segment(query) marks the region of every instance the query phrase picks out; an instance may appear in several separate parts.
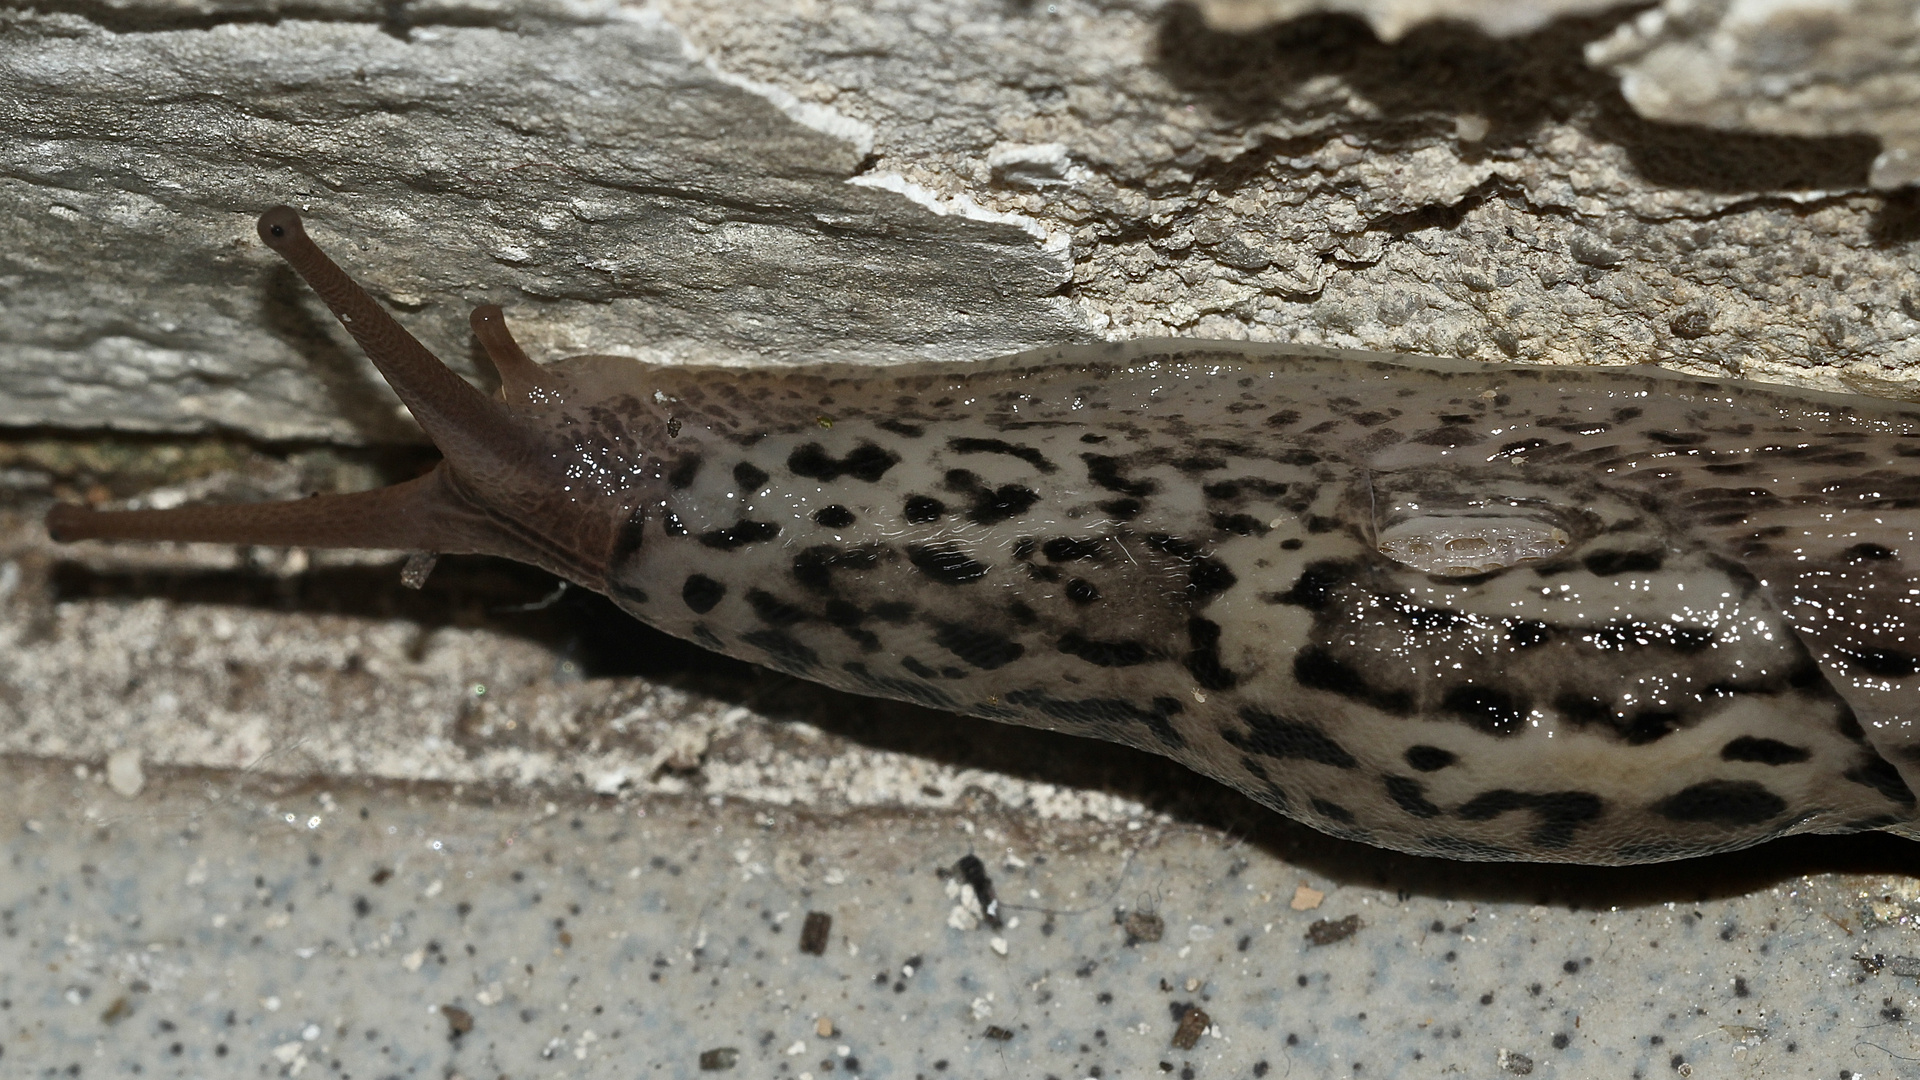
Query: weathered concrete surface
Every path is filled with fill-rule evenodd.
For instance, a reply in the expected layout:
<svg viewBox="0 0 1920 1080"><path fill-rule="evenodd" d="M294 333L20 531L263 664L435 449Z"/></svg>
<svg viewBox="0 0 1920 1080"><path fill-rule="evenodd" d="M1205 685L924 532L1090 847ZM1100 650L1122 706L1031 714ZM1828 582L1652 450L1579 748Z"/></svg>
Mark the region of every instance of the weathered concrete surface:
<svg viewBox="0 0 1920 1080"><path fill-rule="evenodd" d="M1655 119L1801 136L1865 133L1877 137L1883 147L1872 166L1871 183L1887 190L1920 182L1920 3L1915 0L1860 0L1839 5L1822 0L1782 3L1737 0L1665 0L1589 48L1590 62L1620 75L1625 96L1642 115Z"/></svg>

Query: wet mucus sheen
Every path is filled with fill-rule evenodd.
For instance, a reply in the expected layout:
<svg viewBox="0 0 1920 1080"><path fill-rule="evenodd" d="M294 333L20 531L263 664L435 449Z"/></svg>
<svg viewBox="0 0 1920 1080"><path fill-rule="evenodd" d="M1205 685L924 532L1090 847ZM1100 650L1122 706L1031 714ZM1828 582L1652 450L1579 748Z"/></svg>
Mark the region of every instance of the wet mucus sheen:
<svg viewBox="0 0 1920 1080"><path fill-rule="evenodd" d="M1789 833L1914 828L1916 750L1916 538L1920 415L1892 403L1682 377L1654 369L1538 369L1246 343L1163 341L1046 350L984 363L886 368L680 369L603 356L531 365L487 308L474 321L502 373L502 400L487 399L400 344L405 332L329 278L289 212L272 211L261 231L334 305L448 456L432 476L384 491L294 504L97 514L66 507L50 520L56 534L375 546L509 554L607 594L638 619L716 650L845 690L1123 743L1168 756L1326 832L1407 851L1463 858L1630 863L1717 852Z"/></svg>

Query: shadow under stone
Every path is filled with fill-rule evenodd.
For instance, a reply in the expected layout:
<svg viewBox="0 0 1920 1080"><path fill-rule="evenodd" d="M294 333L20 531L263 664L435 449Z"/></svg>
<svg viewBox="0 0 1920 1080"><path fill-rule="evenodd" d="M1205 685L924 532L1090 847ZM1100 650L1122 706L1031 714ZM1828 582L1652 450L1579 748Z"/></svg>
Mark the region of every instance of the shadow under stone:
<svg viewBox="0 0 1920 1080"><path fill-rule="evenodd" d="M1877 150L1877 140L1866 136L1805 137L1758 134L1647 120L1621 97L1616 77L1587 66L1583 48L1640 10L1631 5L1595 15L1559 18L1532 33L1502 39L1463 23L1440 21L1421 24L1395 43L1382 43L1359 18L1334 14L1307 15L1245 34L1210 29L1193 6L1169 7L1158 32L1155 62L1165 76L1217 115L1245 125L1282 118L1301 125L1319 119L1388 152L1453 140L1456 117L1476 114L1489 122L1486 138L1460 148L1466 160L1524 146L1549 122L1572 122L1625 149L1643 179L1656 186L1727 193L1863 188ZM1273 139L1195 179L1196 185L1228 190L1265 171L1270 161L1316 148L1327 136L1317 133L1290 139ZM1379 116L1356 119L1329 101L1321 117L1282 113L1289 97L1315 78L1336 77L1376 109Z"/></svg>

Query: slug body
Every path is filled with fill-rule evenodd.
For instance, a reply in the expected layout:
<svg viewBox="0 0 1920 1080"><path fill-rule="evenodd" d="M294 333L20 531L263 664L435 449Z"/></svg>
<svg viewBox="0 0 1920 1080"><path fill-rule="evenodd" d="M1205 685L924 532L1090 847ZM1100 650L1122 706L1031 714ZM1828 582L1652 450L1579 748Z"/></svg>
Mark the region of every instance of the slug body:
<svg viewBox="0 0 1920 1080"><path fill-rule="evenodd" d="M309 243L290 209L263 216L261 231L336 309L448 457L432 475L382 491L280 504L101 514L63 506L49 520L54 535L379 547L510 555L607 594L637 618L708 647L856 693L1121 742L1173 758L1315 828L1383 846L1459 858L1633 863L1722 851L1790 833L1885 828L1914 836L1920 729L1920 546L1920 413L1889 402L1689 378L1653 369L1540 369L1245 343L1161 341L1048 350L977 364L739 370L661 367L609 356L532 365L486 307L474 326L502 373L502 401L485 398L432 359Z"/></svg>

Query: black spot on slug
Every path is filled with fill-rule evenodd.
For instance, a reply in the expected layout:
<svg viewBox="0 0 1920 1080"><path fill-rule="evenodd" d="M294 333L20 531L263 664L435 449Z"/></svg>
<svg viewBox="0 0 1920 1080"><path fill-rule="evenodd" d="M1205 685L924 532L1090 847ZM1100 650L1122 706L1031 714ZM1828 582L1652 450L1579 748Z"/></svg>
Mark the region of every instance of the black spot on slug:
<svg viewBox="0 0 1920 1080"><path fill-rule="evenodd" d="M1130 480L1121 475L1119 458L1093 454L1083 454L1082 458L1087 466L1089 480L1101 488L1138 499L1151 495L1158 488L1153 480Z"/></svg>
<svg viewBox="0 0 1920 1080"><path fill-rule="evenodd" d="M1364 678L1358 670L1339 659L1323 647L1315 646L1301 651L1295 658L1293 670L1296 681L1305 687L1321 690L1368 703L1388 712L1402 714L1409 712L1412 705L1411 695L1405 691L1388 689Z"/></svg>
<svg viewBox="0 0 1920 1080"><path fill-rule="evenodd" d="M1538 438L1530 438L1505 444L1501 448L1489 457L1493 459L1509 458L1550 445L1549 440Z"/></svg>
<svg viewBox="0 0 1920 1080"><path fill-rule="evenodd" d="M1704 432L1674 432L1650 430L1643 433L1645 437L1652 441L1665 446L1695 446L1707 441L1712 437Z"/></svg>
<svg viewBox="0 0 1920 1080"><path fill-rule="evenodd" d="M1863 764L1847 771L1843 775L1847 780L1873 789L1889 800L1912 808L1916 802L1915 795L1905 782L1896 767L1884 759L1874 756Z"/></svg>
<svg viewBox="0 0 1920 1080"><path fill-rule="evenodd" d="M707 614L724 598L727 590L724 584L702 574L692 574L686 579L682 589L682 597L688 608L699 614Z"/></svg>
<svg viewBox="0 0 1920 1080"><path fill-rule="evenodd" d="M876 482L900 460L899 456L870 442L864 442L842 458L836 459L828 455L821 444L809 443L795 449L788 458L787 468L796 475L829 482L846 475L868 483Z"/></svg>
<svg viewBox="0 0 1920 1080"><path fill-rule="evenodd" d="M1652 811L1673 821L1695 823L1708 823L1732 826L1760 824L1779 816L1788 809L1785 800L1755 781L1712 780L1693 785L1653 804Z"/></svg>
<svg viewBox="0 0 1920 1080"><path fill-rule="evenodd" d="M1616 718L1616 712L1609 701L1588 695L1567 692L1555 697L1553 707L1576 724L1583 725L1601 723L1612 723Z"/></svg>
<svg viewBox="0 0 1920 1080"><path fill-rule="evenodd" d="M1516 619L1509 623L1507 637L1508 641L1517 647L1525 648L1544 644L1550 637L1550 630L1548 624L1538 620Z"/></svg>
<svg viewBox="0 0 1920 1080"><path fill-rule="evenodd" d="M1314 810L1326 817L1345 824L1353 824L1356 819L1354 814L1344 806L1322 798L1315 797L1310 800L1310 804Z"/></svg>
<svg viewBox="0 0 1920 1080"><path fill-rule="evenodd" d="M750 543L768 541L777 536L781 528L775 523L743 520L725 529L714 530L701 534L698 541L704 546L720 550L734 550Z"/></svg>
<svg viewBox="0 0 1920 1080"><path fill-rule="evenodd" d="M930 545L906 545L906 552L910 563L933 580L943 585L960 585L979 580L989 572L990 567L973 559L957 546L952 544Z"/></svg>
<svg viewBox="0 0 1920 1080"><path fill-rule="evenodd" d="M1024 655L1025 647L1000 634L960 624L944 623L935 627L934 641L971 666L983 670L992 670L1000 668Z"/></svg>
<svg viewBox="0 0 1920 1080"><path fill-rule="evenodd" d="M1140 513L1144 507L1140 500L1131 498L1125 498L1105 501L1097 504L1097 508L1109 517L1117 521L1130 521Z"/></svg>
<svg viewBox="0 0 1920 1080"><path fill-rule="evenodd" d="M835 626L844 628L857 626L864 621L866 614L855 604L841 598L835 598L827 601L824 611L825 619Z"/></svg>
<svg viewBox="0 0 1920 1080"><path fill-rule="evenodd" d="M916 615L916 609L912 604L902 601L882 601L871 606L867 611L870 616L893 625L904 625Z"/></svg>
<svg viewBox="0 0 1920 1080"><path fill-rule="evenodd" d="M1344 769L1357 768L1358 760L1317 725L1283 717L1252 706L1239 709L1239 717L1249 725L1245 734L1227 730L1221 732L1228 742L1240 749L1275 759L1301 759Z"/></svg>
<svg viewBox="0 0 1920 1080"><path fill-rule="evenodd" d="M1230 515L1216 513L1211 515L1211 523L1216 529L1242 536L1256 537L1266 535L1270 530L1268 525L1251 515L1243 513Z"/></svg>
<svg viewBox="0 0 1920 1080"><path fill-rule="evenodd" d="M1809 760L1811 755L1809 750L1772 739L1749 736L1740 736L1724 745L1720 754L1721 760L1752 762L1775 766L1799 763Z"/></svg>
<svg viewBox="0 0 1920 1080"><path fill-rule="evenodd" d="M1302 607L1315 611L1323 610L1330 601L1335 590L1350 579L1353 569L1347 562L1336 560L1323 560L1308 564L1289 591L1276 595L1275 602Z"/></svg>
<svg viewBox="0 0 1920 1080"><path fill-rule="evenodd" d="M945 504L939 499L922 495L912 495L906 499L903 509L903 515L906 521L912 524L927 524L938 520L945 512Z"/></svg>
<svg viewBox="0 0 1920 1080"><path fill-rule="evenodd" d="M1124 667L1133 666L1146 662L1151 656L1147 647L1139 642L1126 640L1110 641L1091 640L1075 632L1071 632L1059 638L1056 647L1059 651L1100 667Z"/></svg>
<svg viewBox="0 0 1920 1080"><path fill-rule="evenodd" d="M770 478L768 473L748 462L740 462L734 466L733 475L742 495L751 495L757 493L766 486Z"/></svg>
<svg viewBox="0 0 1920 1080"><path fill-rule="evenodd" d="M990 491L981 491L976 497L968 513L969 520L981 525L991 525L1023 514L1039 501L1039 495L1030 489L1014 484L1007 484Z"/></svg>
<svg viewBox="0 0 1920 1080"><path fill-rule="evenodd" d="M1458 761L1457 755L1450 751L1429 745L1421 744L1407 748L1403 757L1411 767L1420 772L1433 772L1451 766Z"/></svg>
<svg viewBox="0 0 1920 1080"><path fill-rule="evenodd" d="M1449 424L1413 436L1410 441L1419 444L1451 448L1476 445L1484 441L1484 436L1478 431L1462 424Z"/></svg>
<svg viewBox="0 0 1920 1080"><path fill-rule="evenodd" d="M1186 589L1189 599L1196 603L1204 603L1215 595L1232 587L1237 581L1236 575L1218 559L1202 554L1202 549L1192 542L1164 534L1148 534L1145 539L1149 546L1185 561L1188 565L1189 577Z"/></svg>
<svg viewBox="0 0 1920 1080"><path fill-rule="evenodd" d="M819 667L819 657L816 651L793 637L783 629L766 629L743 634L741 640L745 643L760 649L768 655L770 666L796 674L806 674Z"/></svg>
<svg viewBox="0 0 1920 1080"><path fill-rule="evenodd" d="M1226 667L1220 656L1219 647L1222 631L1217 623L1195 615L1188 620L1189 651L1185 659L1185 665L1189 673L1204 690L1224 690L1233 688L1239 681L1238 675Z"/></svg>
<svg viewBox="0 0 1920 1080"><path fill-rule="evenodd" d="M666 476L670 485L673 489L684 490L690 486L703 463L703 458L696 453L680 459Z"/></svg>
<svg viewBox="0 0 1920 1080"><path fill-rule="evenodd" d="M842 528L852 525L856 520L855 516L848 508L835 504L817 510L813 515L813 520L819 525L830 528Z"/></svg>
<svg viewBox="0 0 1920 1080"><path fill-rule="evenodd" d="M750 589L744 597L762 621L772 626L780 627L791 626L811 618L805 610L760 589Z"/></svg>
<svg viewBox="0 0 1920 1080"><path fill-rule="evenodd" d="M1203 495L1210 500L1223 501L1234 501L1249 493L1275 499L1286 494L1289 489L1289 484L1256 477L1247 477L1235 480L1219 481L1205 485L1202 489Z"/></svg>
<svg viewBox="0 0 1920 1080"><path fill-rule="evenodd" d="M617 570L629 561L643 547L645 518L644 511L636 511L621 527L608 556L607 563L610 570Z"/></svg>
<svg viewBox="0 0 1920 1080"><path fill-rule="evenodd" d="M1064 591L1069 600L1077 604L1085 604L1092 603L1100 599L1101 594L1096 586L1080 578L1075 578L1068 581Z"/></svg>
<svg viewBox="0 0 1920 1080"><path fill-rule="evenodd" d="M879 421L876 425L877 427L908 438L921 438L925 433L924 427L892 419Z"/></svg>
<svg viewBox="0 0 1920 1080"><path fill-rule="evenodd" d="M1150 709L1143 709L1126 700L1111 698L1067 699L1053 698L1038 688L1013 692L1005 696L1008 703L1021 708L1032 708L1053 719L1097 727L1128 723L1144 724L1166 748L1177 751L1186 745L1186 741L1169 719L1182 711L1182 703L1170 697L1152 698Z"/></svg>
<svg viewBox="0 0 1920 1080"><path fill-rule="evenodd" d="M1699 652L1711 647L1716 643L1717 638L1713 631L1704 627L1676 626L1668 631L1668 643L1678 651L1685 653Z"/></svg>
<svg viewBox="0 0 1920 1080"><path fill-rule="evenodd" d="M1592 793L1576 791L1530 793L1499 789L1482 793L1457 809L1458 816L1469 821L1490 820L1512 810L1531 810L1537 815L1537 826L1529 838L1536 846L1548 849L1562 848L1569 845L1579 827L1600 817L1604 808L1602 800Z"/></svg>
<svg viewBox="0 0 1920 1080"><path fill-rule="evenodd" d="M861 571L873 568L879 561L878 553L870 547L843 549L830 545L816 545L803 550L795 555L792 565L793 576L802 586L815 591L827 591L831 585L832 573L837 570Z"/></svg>
<svg viewBox="0 0 1920 1080"><path fill-rule="evenodd" d="M1678 712L1647 710L1636 713L1628 719L1622 729L1624 740L1630 746L1648 745L1663 738L1680 728L1681 718Z"/></svg>
<svg viewBox="0 0 1920 1080"><path fill-rule="evenodd" d="M1664 561L1662 553L1655 551L1629 551L1607 550L1590 553L1581 561L1586 569L1594 575L1604 577L1633 572L1652 572L1660 570Z"/></svg>
<svg viewBox="0 0 1920 1080"><path fill-rule="evenodd" d="M1040 546L1040 551L1049 561L1055 563L1097 558L1106 544L1106 540L1099 538L1084 539L1067 537L1061 537L1048 540Z"/></svg>
<svg viewBox="0 0 1920 1080"><path fill-rule="evenodd" d="M1488 734L1499 736L1511 736L1519 732L1528 712L1527 703L1500 689L1466 684L1449 690L1442 700L1443 709L1466 720L1475 728Z"/></svg>
<svg viewBox="0 0 1920 1080"><path fill-rule="evenodd" d="M1438 816L1441 812L1440 808L1426 798L1424 785L1418 781L1408 777L1389 775L1384 778L1384 785L1389 798L1404 811L1417 818L1430 818Z"/></svg>
<svg viewBox="0 0 1920 1080"><path fill-rule="evenodd" d="M842 664L842 670L853 676L872 692L880 694L893 694L932 708L954 710L958 703L944 692L917 679L904 679L881 675L870 670L864 662L850 661ZM901 663L917 674L924 666L908 658ZM933 675L930 669L926 669L928 679Z"/></svg>
<svg viewBox="0 0 1920 1080"><path fill-rule="evenodd" d="M1043 474L1057 472L1057 467L1036 448L991 438L951 438L948 443L949 450L957 454L991 453L1008 455L1028 462Z"/></svg>
<svg viewBox="0 0 1920 1080"><path fill-rule="evenodd" d="M1920 658L1910 653L1900 651L1868 647L1843 647L1835 650L1852 665L1873 676L1885 678L1902 678L1920 672Z"/></svg>

